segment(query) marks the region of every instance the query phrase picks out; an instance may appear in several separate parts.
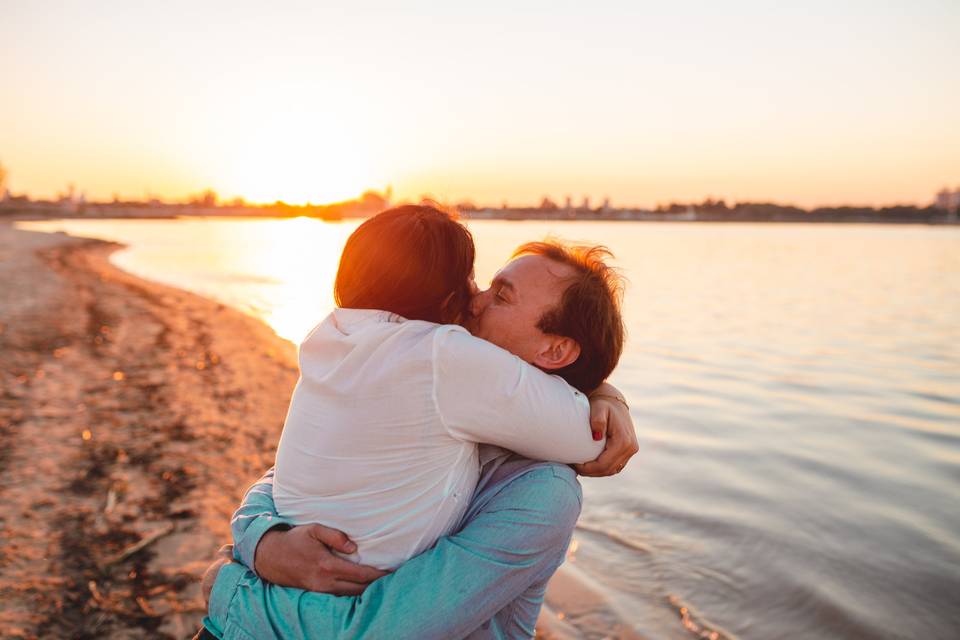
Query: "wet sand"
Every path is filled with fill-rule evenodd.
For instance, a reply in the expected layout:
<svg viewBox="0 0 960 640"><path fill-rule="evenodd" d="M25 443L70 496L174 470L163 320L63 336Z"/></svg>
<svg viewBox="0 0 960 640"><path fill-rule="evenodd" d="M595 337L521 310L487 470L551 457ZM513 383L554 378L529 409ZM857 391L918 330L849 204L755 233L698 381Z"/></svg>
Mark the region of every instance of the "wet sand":
<svg viewBox="0 0 960 640"><path fill-rule="evenodd" d="M229 540L229 519L245 488L271 465L296 373L294 346L255 319L198 296L138 279L113 268L106 258L118 245L21 231L0 224L0 354L0 465L4 472L0 490L0 638L127 638L190 637L205 612L198 581L216 549Z"/></svg>

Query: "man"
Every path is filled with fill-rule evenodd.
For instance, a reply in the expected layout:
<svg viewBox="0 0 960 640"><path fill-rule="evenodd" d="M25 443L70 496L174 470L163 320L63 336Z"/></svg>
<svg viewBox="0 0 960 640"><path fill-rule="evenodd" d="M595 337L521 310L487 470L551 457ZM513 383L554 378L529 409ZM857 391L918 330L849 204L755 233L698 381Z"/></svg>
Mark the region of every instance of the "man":
<svg viewBox="0 0 960 640"><path fill-rule="evenodd" d="M582 494L573 471L564 465L528 460L490 446L481 450L482 476L458 531L388 575L373 568L355 565L331 553L330 548L346 554L356 549L345 535L317 524L295 527L277 515L271 495L272 471L250 489L233 521L235 563L221 561L212 566L203 582L212 589L205 633L220 638L294 637L299 638L367 637L381 638L531 637L547 583L564 558L580 508ZM609 254L601 248L571 247L552 242L523 245L486 290L474 295L470 331L591 394L591 423L598 440L606 432L608 445L596 461L577 466L580 473L597 476L617 474L638 448L626 403L617 390L603 382L619 360L623 341L619 278L603 261Z"/></svg>

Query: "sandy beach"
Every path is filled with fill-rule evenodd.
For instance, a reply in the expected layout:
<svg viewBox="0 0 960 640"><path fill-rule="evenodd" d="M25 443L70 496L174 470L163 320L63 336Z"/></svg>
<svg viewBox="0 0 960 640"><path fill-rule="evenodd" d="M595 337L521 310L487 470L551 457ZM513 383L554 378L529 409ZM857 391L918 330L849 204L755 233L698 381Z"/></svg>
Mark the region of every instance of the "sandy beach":
<svg viewBox="0 0 960 640"><path fill-rule="evenodd" d="M229 520L247 486L272 465L290 394L297 378L295 346L252 317L196 295L134 277L112 266L107 257L121 245L69 236L16 230L4 223L0 233L0 352L5 357L0 376L0 463L5 472L0 496L6 507L0 517L0 636L7 638L188 638L198 629L205 610L198 582L218 547L230 541ZM538 625L538 637L566 639L578 635L547 605ZM564 579L560 573L547 598L566 609ZM577 601L596 603L599 597L579 587Z"/></svg>
<svg viewBox="0 0 960 640"><path fill-rule="evenodd" d="M271 464L296 374L294 346L256 320L201 297L134 278L111 266L107 257L118 245L51 234L23 232L2 224L0 234L0 342L4 362L0 375L0 460L5 471L0 493L5 507L0 518L0 636L14 638L57 637L86 638L187 637L196 630L204 611L198 580L216 549L229 540L229 518L245 488Z"/></svg>

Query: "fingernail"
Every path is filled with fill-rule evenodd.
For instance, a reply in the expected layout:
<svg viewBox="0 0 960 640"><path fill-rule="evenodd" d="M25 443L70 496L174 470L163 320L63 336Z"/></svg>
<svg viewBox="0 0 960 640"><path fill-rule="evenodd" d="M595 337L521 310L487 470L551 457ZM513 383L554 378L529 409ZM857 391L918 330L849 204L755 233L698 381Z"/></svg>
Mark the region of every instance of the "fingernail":
<svg viewBox="0 0 960 640"><path fill-rule="evenodd" d="M593 440L597 441L601 440L602 436L602 433L598 431L592 431Z"/></svg>
<svg viewBox="0 0 960 640"><path fill-rule="evenodd" d="M348 541L344 546L345 550L349 553L353 553L356 549L356 544L350 541Z"/></svg>

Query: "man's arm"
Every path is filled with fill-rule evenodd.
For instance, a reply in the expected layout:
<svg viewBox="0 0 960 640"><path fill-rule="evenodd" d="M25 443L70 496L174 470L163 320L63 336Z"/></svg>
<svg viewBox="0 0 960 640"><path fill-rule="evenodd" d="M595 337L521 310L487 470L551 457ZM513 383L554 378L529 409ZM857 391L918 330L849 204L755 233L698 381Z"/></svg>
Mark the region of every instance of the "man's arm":
<svg viewBox="0 0 960 640"><path fill-rule="evenodd" d="M279 516L275 509L272 494L274 468L271 468L253 485L248 489L239 508L234 514L231 521L231 531L233 539L234 559L253 569L256 549L263 535L271 529L286 530L294 526L293 522Z"/></svg>
<svg viewBox="0 0 960 640"><path fill-rule="evenodd" d="M276 514L272 496L273 468L249 489L231 522L234 544L234 558L272 583L328 593L360 593L356 590L383 574L370 567L359 573L354 570L356 566L329 553L325 546L346 553L353 553L353 545L342 532L319 525L310 525L310 531L299 528L299 535L322 543L313 547L317 550L309 557L289 552L270 554L274 561L259 570L256 564L256 553L262 541L266 550L279 543L279 532L289 529L292 523ZM607 382L591 394L591 428L606 434L605 448L597 460L574 467L579 474L589 476L609 476L620 472L639 447L631 415L621 392Z"/></svg>
<svg viewBox="0 0 960 640"><path fill-rule="evenodd" d="M461 532L440 539L434 548L406 562L400 568L370 585L360 598L342 598L272 585L233 564L222 569L213 592L208 623L220 630L238 628L252 637L267 638L279 635L306 639L323 637L460 638L481 626L538 580L547 579L562 562L580 509L581 492L571 469L558 465L544 465L535 467L510 481L473 513Z"/></svg>
<svg viewBox="0 0 960 640"><path fill-rule="evenodd" d="M272 493L274 469L270 468L246 493L239 509L235 512L231 522L233 541L233 558L255 572L265 580L277 584L337 595L359 595L369 583L387 573L375 568L350 562L332 553L330 549L348 554L356 551L356 545L342 532L316 523L291 529L293 522L279 516L275 509ZM277 561L265 564L256 561L264 551ZM279 532L288 532L286 541L275 547ZM272 544L275 552L270 554Z"/></svg>

